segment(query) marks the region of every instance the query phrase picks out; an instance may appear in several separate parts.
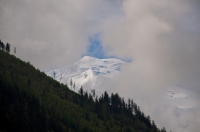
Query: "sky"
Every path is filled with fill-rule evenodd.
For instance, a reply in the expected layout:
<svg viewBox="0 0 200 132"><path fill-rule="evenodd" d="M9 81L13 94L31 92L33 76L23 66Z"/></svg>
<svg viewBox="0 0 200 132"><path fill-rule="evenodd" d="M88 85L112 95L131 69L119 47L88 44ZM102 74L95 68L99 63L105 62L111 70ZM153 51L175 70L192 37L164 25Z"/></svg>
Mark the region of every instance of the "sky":
<svg viewBox="0 0 200 132"><path fill-rule="evenodd" d="M106 58L110 58L110 56L107 56L105 52L105 50L101 43L100 36L100 34L96 34L94 35L89 37L88 40L89 38L89 43L87 47L86 54L83 54L83 56L87 56L85 55L95 57L101 59Z"/></svg>
<svg viewBox="0 0 200 132"><path fill-rule="evenodd" d="M169 87L177 87L195 93L194 100L199 103L200 85L200 36L200 0L102 0L34 0L0 0L0 39L5 43L10 42L12 55L15 46L17 50L16 56L25 61L28 61L42 71L48 71L55 68L67 66L72 64L78 60L84 55L89 55L101 58L114 57L126 60L132 60L129 64L123 67L120 76L110 81L102 79L98 84L99 87L103 87L108 90L119 93L123 96L132 98L138 102L142 109L152 117L159 126L165 125L167 130L178 131L187 131L194 132L200 130L200 106L196 102L194 111L188 111L179 116L175 116L171 107L159 110L163 103L158 92L164 90Z"/></svg>

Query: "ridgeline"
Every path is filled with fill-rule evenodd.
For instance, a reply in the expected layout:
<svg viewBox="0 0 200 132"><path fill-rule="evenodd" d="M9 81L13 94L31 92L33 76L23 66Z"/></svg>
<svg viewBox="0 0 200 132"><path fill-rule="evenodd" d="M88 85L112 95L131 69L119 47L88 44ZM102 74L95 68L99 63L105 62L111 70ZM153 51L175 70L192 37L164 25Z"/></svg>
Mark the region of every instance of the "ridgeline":
<svg viewBox="0 0 200 132"><path fill-rule="evenodd" d="M126 102L117 94L111 94L110 97L106 91L99 98L96 96L94 91L89 93L81 88L78 94L71 90L65 85L60 83L49 77L43 72L35 68L29 62L25 62L6 52L4 50L0 50L0 123L0 131L5 131L12 132L10 131L31 132L55 132L53 131L64 132L166 132L165 128L159 129L151 119L142 112L137 104L130 99Z"/></svg>

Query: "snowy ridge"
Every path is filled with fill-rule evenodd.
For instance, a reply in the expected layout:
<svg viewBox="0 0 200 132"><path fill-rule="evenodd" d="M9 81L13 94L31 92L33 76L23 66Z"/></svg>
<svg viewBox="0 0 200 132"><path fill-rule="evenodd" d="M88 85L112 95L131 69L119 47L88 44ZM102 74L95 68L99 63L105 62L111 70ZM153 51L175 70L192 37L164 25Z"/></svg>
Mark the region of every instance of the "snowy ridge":
<svg viewBox="0 0 200 132"><path fill-rule="evenodd" d="M98 77L98 76L102 76L112 78L116 75L120 73L120 66L125 63L127 63L123 61L118 59L113 58L105 59L99 59L92 57L88 56L84 56L82 59L72 65L68 67L56 69L48 72L46 74L49 76L54 77L54 71L55 73L55 80L59 81L61 83L66 84L67 82L68 86L71 79L72 79L73 82L75 82L76 87L79 89L81 85L85 85L86 83L90 83L91 87L91 89L94 85Z"/></svg>

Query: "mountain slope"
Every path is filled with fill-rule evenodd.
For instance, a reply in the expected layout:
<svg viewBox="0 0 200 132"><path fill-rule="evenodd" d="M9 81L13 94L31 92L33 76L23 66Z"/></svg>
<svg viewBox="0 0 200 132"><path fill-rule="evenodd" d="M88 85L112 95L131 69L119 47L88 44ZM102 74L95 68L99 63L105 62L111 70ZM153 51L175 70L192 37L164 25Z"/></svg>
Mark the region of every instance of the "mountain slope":
<svg viewBox="0 0 200 132"><path fill-rule="evenodd" d="M103 131L112 132L116 131L127 132L165 132L165 128L161 129L157 128L154 122L140 110L139 106L131 100L127 103L117 94L112 94L109 96L105 91L100 98L96 98L94 102L93 95L82 90L78 94L72 91L66 86L54 80L43 73L36 69L29 63L24 62L14 56L8 54L3 51L0 51L0 116L0 131L20 131L24 132L31 131L35 132L40 131L48 132L46 131L73 132L105 132Z"/></svg>
<svg viewBox="0 0 200 132"><path fill-rule="evenodd" d="M120 73L120 66L125 63L127 63L123 61L118 59L113 58L107 59L98 59L93 57L85 56L82 59L72 65L68 67L56 69L48 72L46 74L51 77L54 78L54 72L55 74L55 80L56 80L64 84L70 84L70 80L72 79L75 83L77 87L79 87L84 84L89 83L91 84L91 89L95 84L95 83L98 79L99 76L102 76L111 78Z"/></svg>

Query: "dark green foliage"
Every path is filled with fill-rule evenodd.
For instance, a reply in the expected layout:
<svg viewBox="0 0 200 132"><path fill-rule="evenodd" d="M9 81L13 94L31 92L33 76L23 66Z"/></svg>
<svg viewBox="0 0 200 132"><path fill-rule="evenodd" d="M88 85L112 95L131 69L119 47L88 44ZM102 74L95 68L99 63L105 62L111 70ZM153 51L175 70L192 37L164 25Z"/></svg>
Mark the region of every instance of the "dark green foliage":
<svg viewBox="0 0 200 132"><path fill-rule="evenodd" d="M95 89L90 94L81 87L78 94L72 91L65 85L58 82L49 77L44 73L36 69L29 63L24 62L12 55L7 54L6 52L0 51L0 123L0 131L20 131L24 132L31 131L37 132L40 131L83 132L165 132L165 128L158 129L153 121L151 121L149 116L145 116L144 114L133 100L129 99L127 103L117 94L111 94L110 97L106 91L99 98L95 97Z"/></svg>
<svg viewBox="0 0 200 132"><path fill-rule="evenodd" d="M0 39L0 48L3 52L5 49L5 45Z"/></svg>

